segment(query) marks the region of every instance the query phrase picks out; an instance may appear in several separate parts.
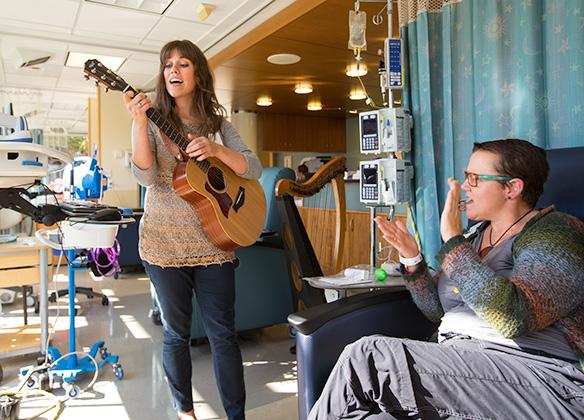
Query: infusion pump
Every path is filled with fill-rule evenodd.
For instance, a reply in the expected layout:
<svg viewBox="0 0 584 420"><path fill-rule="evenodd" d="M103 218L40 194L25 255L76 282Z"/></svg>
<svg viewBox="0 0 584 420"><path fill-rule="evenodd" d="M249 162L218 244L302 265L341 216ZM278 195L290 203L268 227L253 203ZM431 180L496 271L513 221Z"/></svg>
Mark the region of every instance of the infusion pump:
<svg viewBox="0 0 584 420"><path fill-rule="evenodd" d="M412 118L410 114L402 108L385 108L359 113L360 150L362 154L375 154L395 152L398 151L409 152L411 148L411 140L410 131L413 125Z"/></svg>
<svg viewBox="0 0 584 420"><path fill-rule="evenodd" d="M360 162L360 201L366 205L373 206L391 206L410 201L411 195L411 183L413 176L413 169L410 162L398 159L390 158Z"/></svg>

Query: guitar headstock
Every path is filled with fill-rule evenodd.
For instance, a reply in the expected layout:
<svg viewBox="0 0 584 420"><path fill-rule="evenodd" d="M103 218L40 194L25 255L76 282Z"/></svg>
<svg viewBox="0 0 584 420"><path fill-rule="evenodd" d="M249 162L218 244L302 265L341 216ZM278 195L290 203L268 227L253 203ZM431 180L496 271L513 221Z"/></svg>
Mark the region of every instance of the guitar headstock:
<svg viewBox="0 0 584 420"><path fill-rule="evenodd" d="M85 62L84 71L88 77L92 77L99 83L101 83L111 90L124 91L131 87L122 78L102 64L102 63L95 59L90 59Z"/></svg>

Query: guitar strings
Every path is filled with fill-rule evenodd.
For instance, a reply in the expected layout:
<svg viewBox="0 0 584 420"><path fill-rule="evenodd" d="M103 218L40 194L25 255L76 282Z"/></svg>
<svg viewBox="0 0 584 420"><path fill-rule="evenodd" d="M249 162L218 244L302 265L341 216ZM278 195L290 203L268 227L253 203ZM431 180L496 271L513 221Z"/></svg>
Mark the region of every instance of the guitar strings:
<svg viewBox="0 0 584 420"><path fill-rule="evenodd" d="M172 124L165 120L159 112L152 108L153 110L150 117L155 124L164 131L168 133L169 136L180 149L184 152L189 143L188 139L185 138ZM206 164L205 165L206 160L202 161L193 160L200 169L204 171L211 180L220 183L223 181L221 175L217 174L209 173L209 167L205 168Z"/></svg>

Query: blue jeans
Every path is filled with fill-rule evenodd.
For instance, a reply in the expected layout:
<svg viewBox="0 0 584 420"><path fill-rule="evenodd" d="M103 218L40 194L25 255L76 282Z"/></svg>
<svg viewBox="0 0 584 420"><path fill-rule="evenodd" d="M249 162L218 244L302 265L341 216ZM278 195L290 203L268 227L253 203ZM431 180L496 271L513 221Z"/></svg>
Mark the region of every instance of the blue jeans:
<svg viewBox="0 0 584 420"><path fill-rule="evenodd" d="M228 263L194 267L164 268L144 262L145 268L155 288L163 324L163 367L167 377L176 410L180 412L190 412L193 408L191 382L192 368L190 350L192 312L193 289L203 318L203 324L209 340L213 357L214 369L220 396L228 419L244 419L245 398L242 359L235 331L235 304L234 263Z"/></svg>

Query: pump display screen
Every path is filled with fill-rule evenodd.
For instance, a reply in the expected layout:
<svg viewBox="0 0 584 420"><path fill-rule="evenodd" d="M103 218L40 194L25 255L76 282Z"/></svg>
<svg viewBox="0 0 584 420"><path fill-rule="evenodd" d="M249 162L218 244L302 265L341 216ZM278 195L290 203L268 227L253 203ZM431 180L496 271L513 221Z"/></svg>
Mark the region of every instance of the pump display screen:
<svg viewBox="0 0 584 420"><path fill-rule="evenodd" d="M377 119L376 117L372 115L373 116L367 116L362 118L362 135L364 136L377 135Z"/></svg>
<svg viewBox="0 0 584 420"><path fill-rule="evenodd" d="M377 167L373 167L369 168L363 167L362 170L362 184L365 185L377 185L378 173Z"/></svg>

